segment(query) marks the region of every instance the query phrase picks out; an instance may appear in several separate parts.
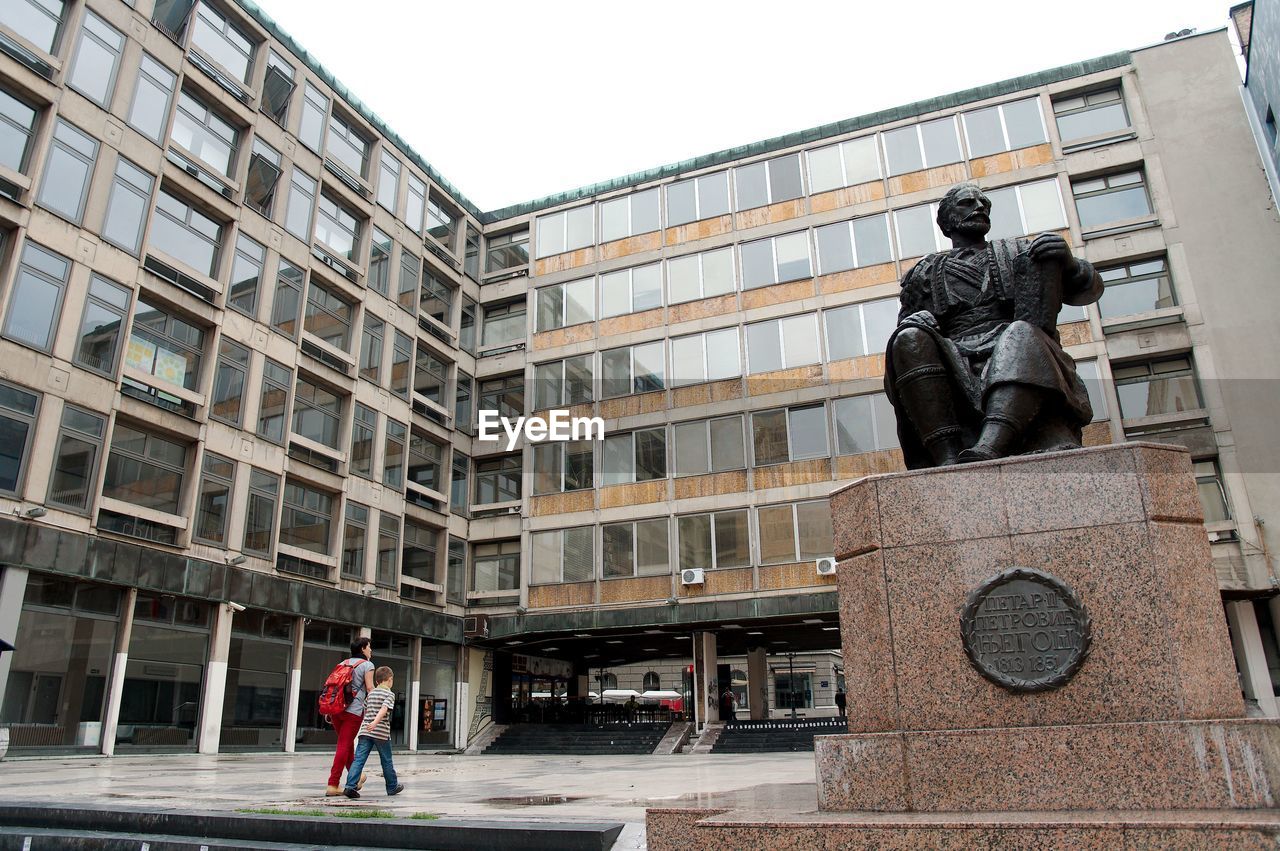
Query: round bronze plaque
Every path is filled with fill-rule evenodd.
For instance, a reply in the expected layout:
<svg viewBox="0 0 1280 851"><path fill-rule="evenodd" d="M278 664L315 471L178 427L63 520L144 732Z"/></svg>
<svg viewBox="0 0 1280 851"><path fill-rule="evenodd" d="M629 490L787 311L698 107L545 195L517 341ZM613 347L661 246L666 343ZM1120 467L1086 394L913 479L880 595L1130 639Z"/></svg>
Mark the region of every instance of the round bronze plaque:
<svg viewBox="0 0 1280 851"><path fill-rule="evenodd" d="M1014 567L988 579L970 593L960 615L960 626L965 649L973 666L985 677L1005 689L1018 692L1036 692L1060 687L1072 678L1088 654L1091 640L1091 624L1087 610L1072 590L1055 576L1032 568Z"/></svg>

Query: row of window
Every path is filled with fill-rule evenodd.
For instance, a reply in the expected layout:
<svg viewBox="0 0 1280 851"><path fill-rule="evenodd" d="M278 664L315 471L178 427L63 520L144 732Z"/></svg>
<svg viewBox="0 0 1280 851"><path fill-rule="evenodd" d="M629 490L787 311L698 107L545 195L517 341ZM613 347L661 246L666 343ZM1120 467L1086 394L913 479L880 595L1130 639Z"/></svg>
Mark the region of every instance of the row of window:
<svg viewBox="0 0 1280 851"><path fill-rule="evenodd" d="M537 289L537 332L694 300L854 269L949 249L951 243L936 226L937 202L820 226L805 230L714 249ZM987 191L992 203L990 238L1016 237L1066 228L1067 220L1056 178ZM1152 213L1141 172L1129 172L1073 183L1080 220L1086 230Z"/></svg>
<svg viewBox="0 0 1280 851"><path fill-rule="evenodd" d="M595 526L586 526L532 533L530 585L663 575L689 568L718 569L804 562L832 555L833 547L832 523L828 500L823 500L694 514L666 517L600 525L598 536ZM755 536L751 535L750 515L755 517ZM596 541L600 544L597 558Z"/></svg>
<svg viewBox="0 0 1280 851"><path fill-rule="evenodd" d="M962 141L971 159L1045 143L1048 138L1039 98L1033 97L881 132L812 150L782 156L668 184L665 189L666 226L670 227L867 182L965 160ZM660 188L656 187L592 205L545 215L536 220L538 258L661 229ZM1054 111L1060 139L1065 143L1129 127L1129 120L1118 85L1101 91L1054 101Z"/></svg>

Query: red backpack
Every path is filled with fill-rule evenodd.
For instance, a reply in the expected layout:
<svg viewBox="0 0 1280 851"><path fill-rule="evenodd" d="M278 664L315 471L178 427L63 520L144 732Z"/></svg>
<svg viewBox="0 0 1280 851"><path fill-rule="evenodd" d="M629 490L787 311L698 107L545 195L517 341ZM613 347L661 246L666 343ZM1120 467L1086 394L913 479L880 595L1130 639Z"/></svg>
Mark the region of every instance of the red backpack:
<svg viewBox="0 0 1280 851"><path fill-rule="evenodd" d="M347 660L338 664L327 678L318 698L318 712L323 716L334 716L346 710L354 699L357 690L353 681L353 672L360 663Z"/></svg>

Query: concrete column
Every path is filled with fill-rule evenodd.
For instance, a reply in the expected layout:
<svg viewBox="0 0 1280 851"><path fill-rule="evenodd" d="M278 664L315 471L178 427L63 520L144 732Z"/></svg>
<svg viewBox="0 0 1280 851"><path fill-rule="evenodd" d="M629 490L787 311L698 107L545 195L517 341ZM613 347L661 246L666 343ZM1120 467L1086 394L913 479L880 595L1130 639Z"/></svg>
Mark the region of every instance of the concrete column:
<svg viewBox="0 0 1280 851"><path fill-rule="evenodd" d="M753 648L747 652L747 673L750 716L750 720L765 720L769 719L768 694L768 675L767 654L765 648Z"/></svg>
<svg viewBox="0 0 1280 851"><path fill-rule="evenodd" d="M1229 601L1225 605L1236 662L1241 675L1243 689L1246 697L1256 700L1259 708L1266 717L1278 717L1277 704L1252 602L1251 600Z"/></svg>
<svg viewBox="0 0 1280 851"><path fill-rule="evenodd" d="M709 721L718 720L717 665L717 654L716 637L714 632L705 631L693 633L694 679L694 693L693 697L696 729L700 732L704 729Z"/></svg>
<svg viewBox="0 0 1280 851"><path fill-rule="evenodd" d="M469 719L471 714L466 708L470 696L469 673L469 651L465 645L459 645L457 649L456 684L451 720L454 732L454 747L460 750L467 748L469 737Z"/></svg>
<svg viewBox="0 0 1280 851"><path fill-rule="evenodd" d="M408 691L409 704L406 714L406 722L409 727L406 739L408 748L417 751L421 724L420 714L421 710L420 701L421 685L420 681L422 664L422 649L423 643L421 637L414 637L413 643L412 666L410 672L410 687Z"/></svg>
<svg viewBox="0 0 1280 851"><path fill-rule="evenodd" d="M8 566L0 570L0 638L15 646L21 646L18 640L17 632L27 583L28 572L26 568ZM14 654L13 652L0 653L0 707L3 704Z"/></svg>
<svg viewBox="0 0 1280 851"><path fill-rule="evenodd" d="M129 588L122 594L122 610L117 635L115 651L108 688L101 732L100 750L103 755L110 756L114 754L116 734L122 697L137 594L137 589Z"/></svg>
<svg viewBox="0 0 1280 851"><path fill-rule="evenodd" d="M296 751L296 735L300 696L300 684L306 619L300 616L295 618L294 635L285 705L284 729L282 733L283 752L292 753Z"/></svg>
<svg viewBox="0 0 1280 851"><path fill-rule="evenodd" d="M199 729L197 739L197 751L202 754L216 754L219 749L222 718L227 676L231 628L233 613L228 604L223 603L214 606L214 619L210 636L209 661L205 671Z"/></svg>

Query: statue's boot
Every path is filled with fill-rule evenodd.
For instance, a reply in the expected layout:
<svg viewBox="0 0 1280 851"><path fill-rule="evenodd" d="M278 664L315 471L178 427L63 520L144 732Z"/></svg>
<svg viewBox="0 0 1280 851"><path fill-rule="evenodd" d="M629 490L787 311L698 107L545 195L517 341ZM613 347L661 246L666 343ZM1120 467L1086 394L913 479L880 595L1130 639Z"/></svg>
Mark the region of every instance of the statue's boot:
<svg viewBox="0 0 1280 851"><path fill-rule="evenodd" d="M935 363L910 369L896 377L895 389L912 425L921 435L922 441L936 467L958 464L962 446L960 438L961 430L955 414L951 386L944 367Z"/></svg>
<svg viewBox="0 0 1280 851"><path fill-rule="evenodd" d="M983 426L978 441L971 447L961 452L958 459L959 463L969 463L1007 457L1015 447L1041 407L1042 395L1038 389L1014 384L1004 384L993 389L987 394L986 411Z"/></svg>

